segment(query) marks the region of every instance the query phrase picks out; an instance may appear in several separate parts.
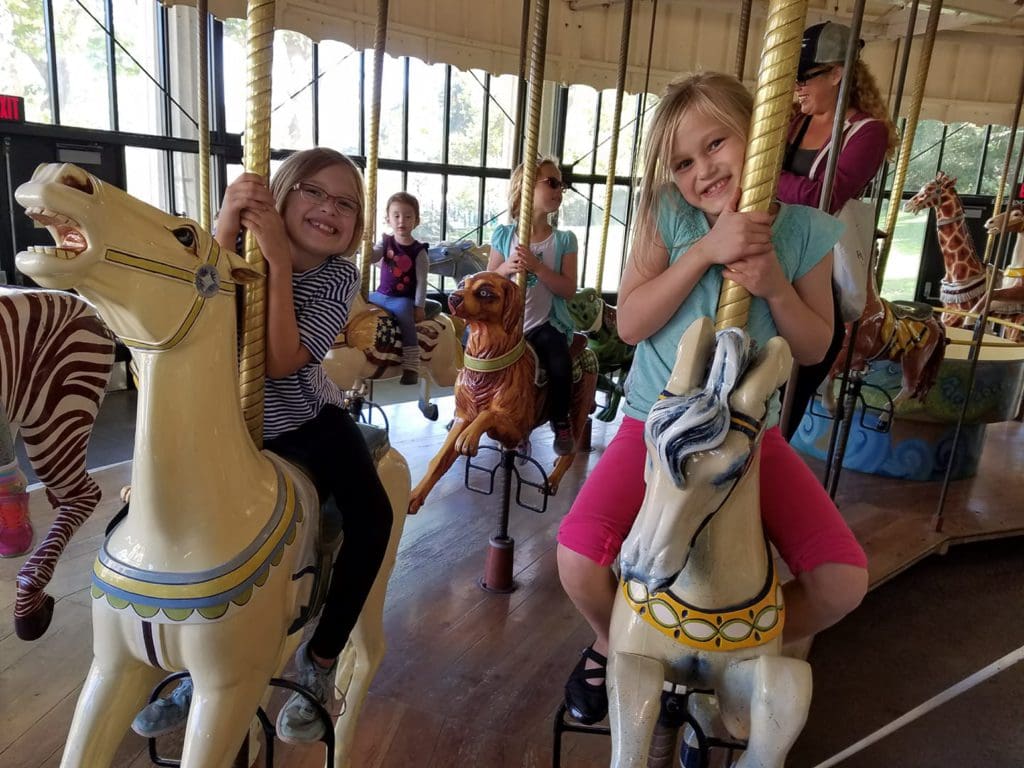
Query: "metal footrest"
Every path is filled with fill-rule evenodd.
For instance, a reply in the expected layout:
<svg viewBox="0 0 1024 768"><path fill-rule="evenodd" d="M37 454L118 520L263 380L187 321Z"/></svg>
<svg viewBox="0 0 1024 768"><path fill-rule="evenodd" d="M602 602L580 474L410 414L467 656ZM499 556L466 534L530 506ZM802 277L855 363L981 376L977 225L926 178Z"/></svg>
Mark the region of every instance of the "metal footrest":
<svg viewBox="0 0 1024 768"><path fill-rule="evenodd" d="M881 433L888 433L891 429L894 413L894 401L888 390L880 386L862 381L858 383L852 379L845 385L849 387L855 387L855 405L860 405L860 414L859 421L862 429ZM810 404L809 411L815 417L834 421L836 416L828 411L824 406L820 395L815 395ZM862 393L864 389L874 390L884 398L887 404L881 407L869 404ZM843 376L837 376L836 381L842 381Z"/></svg>
<svg viewBox="0 0 1024 768"><path fill-rule="evenodd" d="M272 678L269 683L271 687L284 688L300 694L312 704L325 727L325 734L320 740L326 746L326 768L334 768L335 736L330 714L308 689L292 681L280 678ZM274 764L274 742L276 738L276 729L270 721L262 707L258 707L256 713L264 735L266 752L265 764L266 768L272 768ZM152 764L172 768L180 768L181 760L159 756L157 751L155 738L147 738L149 758ZM154 689L150 696L148 703L152 703L157 700L164 689L169 685L190 676L189 671L174 673L163 679Z"/></svg>
<svg viewBox="0 0 1024 768"><path fill-rule="evenodd" d="M548 477L541 464L530 456L518 451L510 451L515 459L508 470L514 477L516 484L515 500L518 506L539 513L545 513L550 494L548 486ZM484 495L493 495L495 488L495 478L498 472L503 466L503 459L508 449L483 445L478 447L479 452L492 451L497 454L497 461L492 467L473 462L475 457L466 456L464 484L468 490ZM518 466L533 465L542 479L541 482L535 482L521 476ZM532 488L541 500L539 506L523 496L523 488ZM471 476L471 472L476 472L485 476L485 486L474 486ZM478 453L477 459L482 454Z"/></svg>

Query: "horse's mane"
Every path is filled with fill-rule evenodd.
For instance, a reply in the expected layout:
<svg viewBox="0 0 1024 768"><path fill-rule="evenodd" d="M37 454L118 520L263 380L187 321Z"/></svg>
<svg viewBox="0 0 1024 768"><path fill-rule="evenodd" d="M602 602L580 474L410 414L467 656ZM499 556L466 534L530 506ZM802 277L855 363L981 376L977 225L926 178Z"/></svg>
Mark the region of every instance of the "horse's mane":
<svg viewBox="0 0 1024 768"><path fill-rule="evenodd" d="M684 464L687 458L695 453L717 447L724 442L730 424L729 394L755 357L756 345L740 328L728 328L716 333L716 350L707 375L705 388L676 396L666 396L653 405L646 424L646 434L656 447L659 458L679 489L685 486Z"/></svg>

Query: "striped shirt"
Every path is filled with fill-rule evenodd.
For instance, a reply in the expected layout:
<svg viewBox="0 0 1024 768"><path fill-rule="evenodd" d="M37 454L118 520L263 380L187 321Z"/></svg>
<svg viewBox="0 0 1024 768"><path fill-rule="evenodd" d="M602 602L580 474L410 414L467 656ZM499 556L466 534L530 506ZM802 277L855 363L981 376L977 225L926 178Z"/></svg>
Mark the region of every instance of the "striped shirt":
<svg viewBox="0 0 1024 768"><path fill-rule="evenodd" d="M337 385L327 377L321 362L347 321L349 309L360 284L359 268L350 260L338 255L309 270L292 274L293 296L296 318L301 344L309 350L312 360L292 375L276 379L266 378L263 438L268 440L295 429L318 415L325 404L342 405L342 395Z"/></svg>

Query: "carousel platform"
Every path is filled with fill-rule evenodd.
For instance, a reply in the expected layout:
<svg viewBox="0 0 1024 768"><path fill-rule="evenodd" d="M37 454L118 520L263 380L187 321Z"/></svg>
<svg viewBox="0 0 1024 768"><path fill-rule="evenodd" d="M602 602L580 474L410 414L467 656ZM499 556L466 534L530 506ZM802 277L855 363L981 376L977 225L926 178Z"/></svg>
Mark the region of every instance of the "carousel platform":
<svg viewBox="0 0 1024 768"><path fill-rule="evenodd" d="M408 520L390 588L385 618L389 650L368 697L356 750L355 766L439 768L460 765L519 767L550 765L551 719L560 702L562 682L591 635L558 585L554 534L575 493L618 425L594 422L592 453L578 458L544 515L513 508L511 530L516 540L515 577L520 589L510 595L489 595L478 588L488 537L493 531L499 499L466 492L459 464L441 480L420 514ZM117 492L130 478L130 462L109 463L94 473L105 495L101 505L72 541L49 589L57 600L53 624L45 636L31 645L14 636L11 610L18 559L0 561L0 740L0 764L6 768L57 766L79 690L91 659L89 573L106 524L119 507ZM873 588L891 580L912 565L953 545L1024 533L1023 481L1024 429L1017 421L990 425L976 476L952 484L943 532L934 532L931 519L941 486L936 482L907 482L848 472L842 476L839 505L869 555ZM443 426L454 411L451 397L443 397L439 421L427 422L412 403L386 406L393 443L406 457L417 479L444 438ZM93 443L125 449L124 436L131 441L131 395L114 392L105 404ZM946 602L907 605L918 621L934 621L933 642L945 646L946 625L960 621L956 599L967 599L962 610L970 612L971 596L946 595ZM1020 581L986 584L986 597L1001 586L1005 592L1006 616L990 616L977 632L1019 636ZM608 765L607 739L567 736L561 765L574 768ZM277 745L278 768L311 768L322 764L322 749ZM829 655L818 665L817 648L810 654L818 686L859 675ZM854 720L859 716L839 700L814 711L807 730L828 733L828 719ZM143 740L129 733L122 742L115 766L129 768L149 765ZM964 736L951 725L918 735L924 745L948 738L951 760ZM1012 702L983 698L972 707L979 729L986 724L985 712L1010 711ZM875 654L910 652L899 642L889 642L865 629L852 643L879 643ZM41 489L31 492L32 518L40 530L53 518ZM973 653L969 643L958 649L970 671L993 660ZM538 433L534 456L546 462L554 459L547 433ZM952 764L1007 766L1019 763L959 759ZM822 649L843 625L818 636ZM174 736L168 736L161 751L174 753ZM93 465L117 456L103 449ZM928 567L943 568L946 558L932 558ZM928 656L928 646L914 646L914 655ZM884 589L897 589L916 569ZM276 695L269 709L274 714L281 702ZM897 674L889 683L898 690L902 683ZM904 764L881 761L850 765ZM850 742L835 742L835 752ZM891 693L876 693L887 702Z"/></svg>

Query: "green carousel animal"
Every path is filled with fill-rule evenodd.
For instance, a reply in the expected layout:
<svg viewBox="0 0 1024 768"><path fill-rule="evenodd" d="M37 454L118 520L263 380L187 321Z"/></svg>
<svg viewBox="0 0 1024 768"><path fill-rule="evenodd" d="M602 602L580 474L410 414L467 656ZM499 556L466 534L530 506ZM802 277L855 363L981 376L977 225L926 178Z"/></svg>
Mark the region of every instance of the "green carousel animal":
<svg viewBox="0 0 1024 768"><path fill-rule="evenodd" d="M577 331L587 334L589 348L595 353L598 363L598 391L606 393L607 401L595 416L598 420L609 422L614 419L624 391L624 384L633 359L634 347L623 342L617 331L617 307L608 306L595 289L589 287L581 290L568 302L568 309Z"/></svg>

